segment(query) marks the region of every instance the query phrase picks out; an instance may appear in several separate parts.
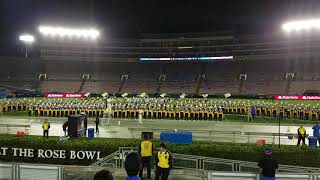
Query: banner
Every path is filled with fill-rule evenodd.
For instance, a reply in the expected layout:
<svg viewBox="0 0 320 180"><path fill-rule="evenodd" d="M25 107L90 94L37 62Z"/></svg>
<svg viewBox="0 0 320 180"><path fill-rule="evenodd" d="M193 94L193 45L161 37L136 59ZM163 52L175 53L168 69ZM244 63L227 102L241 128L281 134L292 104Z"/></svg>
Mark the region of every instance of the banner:
<svg viewBox="0 0 320 180"><path fill-rule="evenodd" d="M274 96L274 99L277 100L320 100L320 96L302 96L286 95L277 95L279 96Z"/></svg>
<svg viewBox="0 0 320 180"><path fill-rule="evenodd" d="M58 159L76 159L78 160L87 159L91 160L96 159L100 159L100 151L80 151L68 150L70 151L62 150L49 150L37 149L21 148L11 147L13 148L5 147L0 147L0 156L9 156L18 157L39 158L44 158L51 159L49 158Z"/></svg>
<svg viewBox="0 0 320 180"><path fill-rule="evenodd" d="M46 92L45 94L44 92L44 97L53 98L80 98L85 97L85 93L50 93Z"/></svg>

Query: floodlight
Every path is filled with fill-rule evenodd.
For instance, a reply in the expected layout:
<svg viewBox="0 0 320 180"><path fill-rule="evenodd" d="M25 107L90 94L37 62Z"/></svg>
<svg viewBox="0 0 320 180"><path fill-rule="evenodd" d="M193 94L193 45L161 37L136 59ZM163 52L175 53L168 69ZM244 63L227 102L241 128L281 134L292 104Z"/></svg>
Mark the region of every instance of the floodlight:
<svg viewBox="0 0 320 180"><path fill-rule="evenodd" d="M45 36L51 36L55 37L57 36L62 38L66 36L67 37L71 38L76 37L74 38L89 39L96 39L99 37L100 33L97 29L91 28L87 29L81 28L82 29L72 28L63 27L45 26L39 26L39 32Z"/></svg>
<svg viewBox="0 0 320 180"><path fill-rule="evenodd" d="M23 34L19 36L19 39L23 42L27 44L32 44L33 43L35 39L34 36L33 36L29 34Z"/></svg>
<svg viewBox="0 0 320 180"><path fill-rule="evenodd" d="M287 32L296 31L307 30L316 29L320 29L320 19L310 19L308 20L304 20L292 21L285 23L282 25L282 29Z"/></svg>

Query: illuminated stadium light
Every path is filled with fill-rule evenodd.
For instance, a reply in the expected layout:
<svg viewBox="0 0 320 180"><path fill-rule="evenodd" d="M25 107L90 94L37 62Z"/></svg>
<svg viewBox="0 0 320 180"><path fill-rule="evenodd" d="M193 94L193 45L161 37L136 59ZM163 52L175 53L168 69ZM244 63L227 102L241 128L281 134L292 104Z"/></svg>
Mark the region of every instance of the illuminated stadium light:
<svg viewBox="0 0 320 180"><path fill-rule="evenodd" d="M320 19L311 19L307 20L292 21L285 23L282 25L282 29L287 32L295 31L308 30L316 29L320 30Z"/></svg>
<svg viewBox="0 0 320 180"><path fill-rule="evenodd" d="M32 44L35 40L34 36L27 34L23 34L19 36L19 40L23 42L28 44Z"/></svg>
<svg viewBox="0 0 320 180"><path fill-rule="evenodd" d="M64 37L72 38L91 39L96 39L100 36L100 32L96 29L92 28L87 29L83 29L67 28L63 27L45 26L39 26L39 32L45 36L57 37L66 38Z"/></svg>

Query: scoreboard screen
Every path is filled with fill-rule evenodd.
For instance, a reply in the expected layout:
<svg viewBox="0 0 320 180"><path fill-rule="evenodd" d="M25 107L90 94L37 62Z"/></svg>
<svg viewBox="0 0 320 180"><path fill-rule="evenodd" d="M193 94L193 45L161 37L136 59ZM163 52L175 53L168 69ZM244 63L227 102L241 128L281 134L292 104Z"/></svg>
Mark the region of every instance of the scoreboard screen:
<svg viewBox="0 0 320 180"><path fill-rule="evenodd" d="M229 60L233 59L233 56L222 56L218 57L179 57L157 58L145 58L147 57L140 58L140 61L203 61L220 60Z"/></svg>

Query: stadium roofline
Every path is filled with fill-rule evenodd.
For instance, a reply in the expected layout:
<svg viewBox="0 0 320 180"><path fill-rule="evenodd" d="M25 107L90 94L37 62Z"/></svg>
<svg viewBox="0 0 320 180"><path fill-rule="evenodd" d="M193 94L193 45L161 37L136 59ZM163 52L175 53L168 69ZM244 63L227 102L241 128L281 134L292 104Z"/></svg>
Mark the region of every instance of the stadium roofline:
<svg viewBox="0 0 320 180"><path fill-rule="evenodd" d="M195 33L191 32L183 33L146 33L141 33L140 36L141 39L155 39L160 38L158 39L165 38L181 38L179 39L188 38L194 38L209 37L226 36L234 36L234 33L231 31L219 31L215 32L207 32Z"/></svg>
<svg viewBox="0 0 320 180"><path fill-rule="evenodd" d="M210 32L202 33L176 33L156 34L141 34L140 37L140 41L143 42L154 42L181 41L195 41L214 40L230 40L234 39L234 34L230 31L224 31L222 32L214 32L208 33Z"/></svg>

